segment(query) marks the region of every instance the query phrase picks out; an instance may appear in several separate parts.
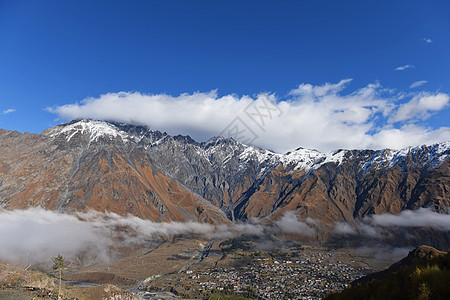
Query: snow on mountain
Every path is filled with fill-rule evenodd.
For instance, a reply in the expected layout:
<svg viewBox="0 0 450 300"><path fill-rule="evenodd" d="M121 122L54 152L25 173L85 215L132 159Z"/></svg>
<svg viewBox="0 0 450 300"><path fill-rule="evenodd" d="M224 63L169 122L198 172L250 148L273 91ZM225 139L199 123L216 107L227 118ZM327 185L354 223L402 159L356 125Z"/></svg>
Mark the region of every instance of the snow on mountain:
<svg viewBox="0 0 450 300"><path fill-rule="evenodd" d="M68 142L78 133L83 135L88 134L91 142L96 141L101 137L115 138L120 137L123 141L128 137L127 133L120 130L114 125L110 123L102 121L84 119L76 122L72 122L66 125L62 125L54 127L47 132L46 131L46 135L53 137L64 135Z"/></svg>
<svg viewBox="0 0 450 300"><path fill-rule="evenodd" d="M376 169L383 167L387 167L390 168L402 161L410 154L412 160L423 165L429 165L430 168L443 162L450 153L450 142L442 142L436 144L428 145L424 145L413 147L409 147L397 150L387 149L376 151L374 155L367 161L362 161L361 164L364 171L370 166Z"/></svg>
<svg viewBox="0 0 450 300"><path fill-rule="evenodd" d="M146 148L157 147L170 140L188 144L195 150L196 154L212 163L218 159L222 161L222 165L226 165L233 157L237 158L240 164L240 169L250 162L256 162L261 168L260 174L267 169L280 164L293 170L314 170L327 163L333 163L340 165L346 158L351 150L337 150L326 154L316 150L300 148L285 154L280 154L267 150L243 144L235 140L219 137L215 137L203 143L197 143L189 137L178 136L172 137L168 135L144 126L136 126L125 124L119 124L102 121L84 119L79 121L74 121L68 124L57 126L44 133L52 138L61 135L65 136L68 143L77 133L89 135L90 142L97 141L101 136L112 139L119 138L126 142L134 142ZM361 161L360 166L364 173L369 168L391 167L411 154L413 158L425 164L439 165L450 153L450 142L444 142L432 145L425 145L397 150L385 149L376 151ZM420 153L423 157L415 157Z"/></svg>

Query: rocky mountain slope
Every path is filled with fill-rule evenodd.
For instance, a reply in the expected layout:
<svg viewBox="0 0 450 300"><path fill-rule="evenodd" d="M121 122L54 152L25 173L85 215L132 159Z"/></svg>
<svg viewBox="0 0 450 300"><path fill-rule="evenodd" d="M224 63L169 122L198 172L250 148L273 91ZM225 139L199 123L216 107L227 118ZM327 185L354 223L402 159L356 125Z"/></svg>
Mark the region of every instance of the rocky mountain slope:
<svg viewBox="0 0 450 300"><path fill-rule="evenodd" d="M396 214L405 209L416 209L420 207L429 207L445 213L450 204L450 142L398 150L338 150L327 154L314 150L299 148L289 153L281 154L245 145L232 139L214 138L200 144L187 136L172 136L144 127L90 120L80 120L50 128L38 135L0 130L0 204L8 208L38 206L65 211L93 209L114 211L122 214L129 213L154 220L225 222L238 219L259 218L270 221L288 211L296 211L298 215L318 219L326 223L341 221L351 222L368 214L391 213Z"/></svg>
<svg viewBox="0 0 450 300"><path fill-rule="evenodd" d="M0 203L10 209L37 206L60 211L83 211L90 209L115 212L124 215L129 213L144 218L159 221L196 221L218 223L229 222L224 213L201 197L157 170L144 148L122 142L119 137L100 134L94 138L91 131L68 138L63 133L56 135L41 134L41 135L22 133L0 130Z"/></svg>

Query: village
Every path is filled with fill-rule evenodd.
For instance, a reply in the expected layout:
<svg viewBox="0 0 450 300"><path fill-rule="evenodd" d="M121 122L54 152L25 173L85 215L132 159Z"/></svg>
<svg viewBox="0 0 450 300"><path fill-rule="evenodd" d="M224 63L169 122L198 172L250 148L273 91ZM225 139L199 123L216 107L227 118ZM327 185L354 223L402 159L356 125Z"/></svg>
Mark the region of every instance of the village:
<svg viewBox="0 0 450 300"><path fill-rule="evenodd" d="M319 299L331 292L340 291L344 289L353 281L371 272L369 268L359 266L352 261L344 262L337 260L334 253L314 251L308 251L286 255L282 253L273 253L261 251L254 252L238 251L229 258L230 262L210 269L201 269L195 268L184 271L185 279L177 282L183 282L182 286L177 286L176 289L180 295L192 297L207 298L212 295L232 295L250 298L267 299Z"/></svg>

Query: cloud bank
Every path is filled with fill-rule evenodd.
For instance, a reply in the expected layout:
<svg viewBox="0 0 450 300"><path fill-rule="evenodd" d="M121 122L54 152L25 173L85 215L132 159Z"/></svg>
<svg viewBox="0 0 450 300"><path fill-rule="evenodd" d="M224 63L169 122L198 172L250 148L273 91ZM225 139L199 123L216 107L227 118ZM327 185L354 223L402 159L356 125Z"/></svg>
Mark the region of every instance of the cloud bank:
<svg viewBox="0 0 450 300"><path fill-rule="evenodd" d="M391 148L396 149L419 144L429 144L450 140L450 127L432 128L424 122L434 114L448 108L449 94L424 92L405 94L383 88L379 83L370 84L354 91L344 92L351 79L344 79L337 83L326 83L322 85L301 84L285 97L264 93L252 97L248 96L227 95L219 97L217 92L185 94L174 96L163 94L147 94L123 92L106 94L96 98L88 98L78 103L48 108L47 110L58 115L60 120L69 121L74 119L87 118L143 125L175 135L189 135L198 141L204 141L214 136L232 137L240 141L282 153L301 147L313 148L323 151L329 151L340 148Z"/></svg>
<svg viewBox="0 0 450 300"><path fill-rule="evenodd" d="M337 223L334 228L335 233L343 235L359 235L374 238L381 239L387 236L388 233L396 229L403 228L415 228L428 227L440 231L450 231L450 214L439 213L426 208L421 208L414 211L408 210L402 211L399 215L387 214L372 215L363 218L361 221L357 222L357 226L355 227L347 223Z"/></svg>
<svg viewBox="0 0 450 300"><path fill-rule="evenodd" d="M417 119L421 120L425 120L429 118L433 112L440 111L447 107L448 107L450 97L446 94L440 93L433 95L421 94L416 96L408 102L399 106L397 112L391 117L390 122L396 122Z"/></svg>
<svg viewBox="0 0 450 300"><path fill-rule="evenodd" d="M438 230L446 231L450 231L450 215L435 212L429 209L421 208L417 211L413 211L407 210L403 211L398 215L387 214L375 215L368 217L365 221L373 226L388 227L396 226L397 227L430 227L434 228Z"/></svg>
<svg viewBox="0 0 450 300"><path fill-rule="evenodd" d="M263 225L259 223L250 224L214 225L203 223L190 222L182 223L175 222L165 223L158 223L132 216L123 217L113 213L102 213L94 211L72 215L63 214L38 208L32 208L24 210L0 210L0 260L13 262L40 263L48 263L52 257L59 253L71 260L81 253L89 257L108 262L115 247L127 246L144 245L150 240L176 235L199 235L206 238L229 238L244 234L248 235L261 236L268 234L293 233L303 236L308 236L314 233L314 229L308 224L303 222L292 213L285 215L272 225Z"/></svg>
<svg viewBox="0 0 450 300"><path fill-rule="evenodd" d="M50 263L50 258L60 253L71 261L81 254L89 258L108 262L113 257L117 248L129 246L144 246L151 240L161 240L169 236L180 235L188 236L195 235L208 239L226 239L235 237L243 234L255 236L265 240L268 235L293 234L301 238L316 238L318 233L326 230L320 222L309 218L302 220L292 211L286 213L271 224L265 225L256 220L250 223L211 225L213 224L191 222L181 223L177 222L159 223L141 219L134 216L123 217L113 213L103 213L92 211L71 215L59 213L38 208L32 208L24 210L0 210L0 260L16 263ZM366 217L359 222L356 227L346 223L336 223L333 232L339 236L361 237L379 243L389 236L399 228L427 227L446 232L450 231L450 215L437 213L427 209L420 209L416 211L404 211L398 215L385 214Z"/></svg>

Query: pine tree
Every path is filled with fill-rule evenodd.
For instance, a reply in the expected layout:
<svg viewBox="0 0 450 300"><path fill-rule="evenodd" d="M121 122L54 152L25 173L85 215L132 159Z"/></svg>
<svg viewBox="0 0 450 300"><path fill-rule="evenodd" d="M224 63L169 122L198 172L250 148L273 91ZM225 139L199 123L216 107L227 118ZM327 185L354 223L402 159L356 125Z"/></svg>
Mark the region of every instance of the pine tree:
<svg viewBox="0 0 450 300"><path fill-rule="evenodd" d="M60 254L56 255L58 256L52 258L53 266L53 270L58 271L59 273L59 288L58 299L62 298L61 297L61 279L63 271L63 270L66 266L66 262L64 257Z"/></svg>

